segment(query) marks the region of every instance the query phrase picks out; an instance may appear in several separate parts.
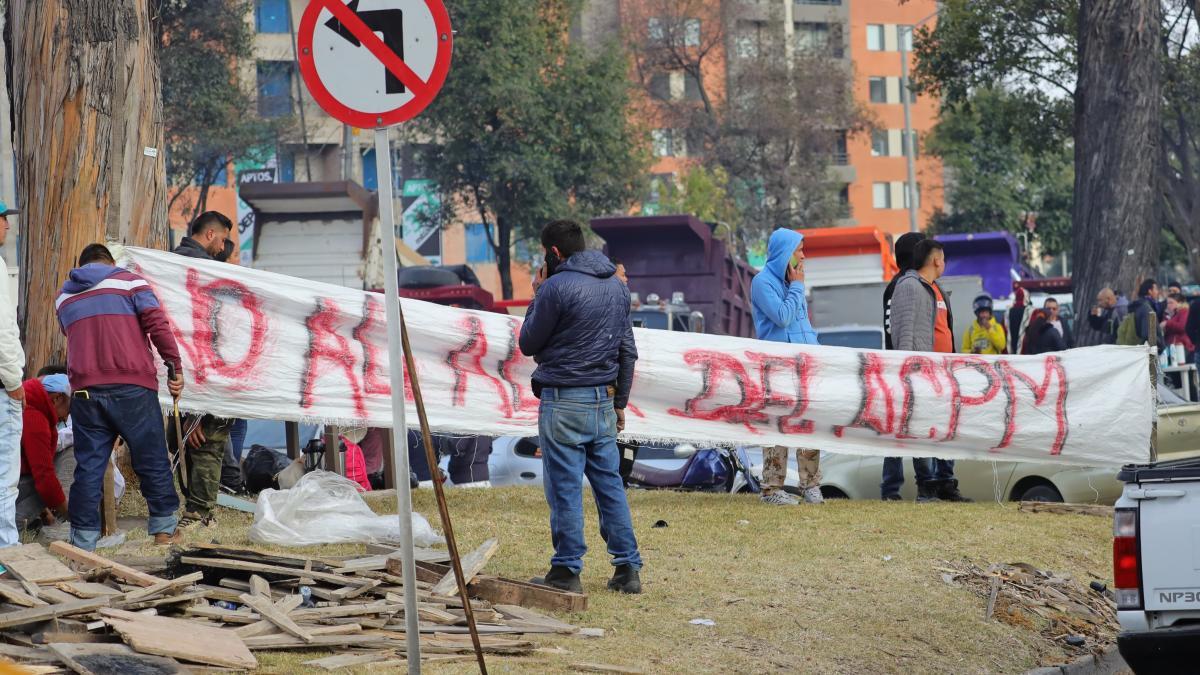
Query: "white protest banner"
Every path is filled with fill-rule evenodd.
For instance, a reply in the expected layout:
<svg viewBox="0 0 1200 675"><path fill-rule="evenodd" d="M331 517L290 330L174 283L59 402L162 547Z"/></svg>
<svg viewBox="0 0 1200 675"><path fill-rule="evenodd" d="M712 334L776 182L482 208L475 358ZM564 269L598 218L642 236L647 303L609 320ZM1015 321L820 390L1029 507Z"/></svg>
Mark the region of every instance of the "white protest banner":
<svg viewBox="0 0 1200 675"><path fill-rule="evenodd" d="M627 421L629 438L683 441L699 444L783 445L862 455L1047 462L1091 466L1147 461L1154 409L1146 348L1104 346L1030 357L923 354L781 344L731 337L635 329L639 358ZM183 354L187 386L181 404L185 409L229 417L287 420L312 420L383 427L390 424L388 371L382 295L150 250L126 248L125 264L148 279L169 315ZM430 422L435 431L493 436L537 435L537 402L529 385L535 364L517 348L521 319L406 300L402 301Z"/></svg>

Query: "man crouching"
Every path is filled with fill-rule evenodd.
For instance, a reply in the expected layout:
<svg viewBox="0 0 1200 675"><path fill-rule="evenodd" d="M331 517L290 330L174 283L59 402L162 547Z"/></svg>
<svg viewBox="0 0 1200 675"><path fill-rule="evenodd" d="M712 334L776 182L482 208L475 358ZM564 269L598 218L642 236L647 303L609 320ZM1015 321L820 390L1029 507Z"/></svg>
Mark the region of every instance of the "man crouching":
<svg viewBox="0 0 1200 675"><path fill-rule="evenodd" d="M607 588L626 593L641 593L639 570L642 566L620 470L616 437L625 427L625 411L637 357L630 319L630 293L615 276L616 268L602 252L586 250L582 227L573 221L555 221L545 226L540 234L546 261L534 282L534 297L521 330L520 350L539 364L533 376L533 390L540 399L539 426L545 493L550 510L550 523L554 550L549 573L535 582L574 592L583 592L579 577L586 548L583 532L582 478L587 475L599 512L600 529L616 570Z"/></svg>

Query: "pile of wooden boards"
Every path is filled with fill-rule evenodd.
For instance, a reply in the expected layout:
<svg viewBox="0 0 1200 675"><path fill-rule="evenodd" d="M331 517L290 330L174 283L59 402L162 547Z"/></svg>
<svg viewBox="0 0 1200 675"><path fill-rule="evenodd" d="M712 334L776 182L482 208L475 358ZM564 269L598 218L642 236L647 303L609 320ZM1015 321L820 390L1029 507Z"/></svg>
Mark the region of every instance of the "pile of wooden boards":
<svg viewBox="0 0 1200 675"><path fill-rule="evenodd" d="M1036 630L1059 647L1066 656L1065 660L1111 646L1119 629L1115 603L1110 592L1101 585L1084 585L1066 576L1038 569L1026 563L994 564L985 568L966 561L944 563L939 569L946 584L965 587L986 600L985 618Z"/></svg>
<svg viewBox="0 0 1200 675"><path fill-rule="evenodd" d="M395 551L376 548L372 554L348 559L296 556L212 545L195 545L143 570L57 541L49 547L27 545L0 550L0 563L9 570L0 582L0 661L16 662L37 672L184 672L187 663L224 668L253 669L258 665L254 652L274 650L328 651L331 655L306 662L310 667L331 669L370 664L403 667L407 647L404 614L405 593L417 593L423 660L474 659L463 607L443 552L418 549L419 580L414 590L403 586ZM539 634L579 634L578 628L536 611L535 607L579 611L586 607L586 596L479 574L498 546L492 539L463 559L464 572L471 580L472 605L485 654L521 656L538 648L529 638Z"/></svg>

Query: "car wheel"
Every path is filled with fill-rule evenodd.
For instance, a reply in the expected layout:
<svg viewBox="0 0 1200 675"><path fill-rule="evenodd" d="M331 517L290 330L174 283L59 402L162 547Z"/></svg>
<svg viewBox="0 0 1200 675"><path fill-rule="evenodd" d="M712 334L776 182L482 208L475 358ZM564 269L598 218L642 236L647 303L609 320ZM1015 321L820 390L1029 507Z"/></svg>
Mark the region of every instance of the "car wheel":
<svg viewBox="0 0 1200 675"><path fill-rule="evenodd" d="M1045 484L1041 484L1033 486L1026 490L1020 497L1019 501L1061 502L1063 502L1062 496L1054 486Z"/></svg>
<svg viewBox="0 0 1200 675"><path fill-rule="evenodd" d="M821 488L822 496L826 499L848 499L848 495L840 489L832 486L822 486Z"/></svg>

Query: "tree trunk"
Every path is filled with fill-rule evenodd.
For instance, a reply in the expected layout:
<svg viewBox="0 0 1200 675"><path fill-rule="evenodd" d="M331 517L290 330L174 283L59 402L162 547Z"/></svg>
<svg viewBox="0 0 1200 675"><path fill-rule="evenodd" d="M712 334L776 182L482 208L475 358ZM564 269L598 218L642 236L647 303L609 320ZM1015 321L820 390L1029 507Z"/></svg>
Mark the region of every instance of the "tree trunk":
<svg viewBox="0 0 1200 675"><path fill-rule="evenodd" d="M65 344L57 323L53 299L83 247L93 242L116 241L131 245L162 248L166 243L168 230L163 145L161 87L155 40L146 0L9 0L7 13L12 59L9 84L15 113L18 185L22 212L21 319L30 371L48 364L65 362Z"/></svg>
<svg viewBox="0 0 1200 675"><path fill-rule="evenodd" d="M512 219L497 213L496 225L498 250L497 249L498 270L500 277L503 300L511 300L513 296L513 286L511 266Z"/></svg>
<svg viewBox="0 0 1200 675"><path fill-rule="evenodd" d="M1161 67L1160 62L1161 0L1081 0L1079 18L1079 70L1075 96L1075 192L1072 235L1075 268L1073 288L1078 315L1085 316L1100 289L1106 286L1128 294L1138 278L1152 276L1158 259L1160 227L1156 202L1161 199L1158 181L1161 116ZM1098 344L1100 336L1081 320L1076 331L1081 345Z"/></svg>

